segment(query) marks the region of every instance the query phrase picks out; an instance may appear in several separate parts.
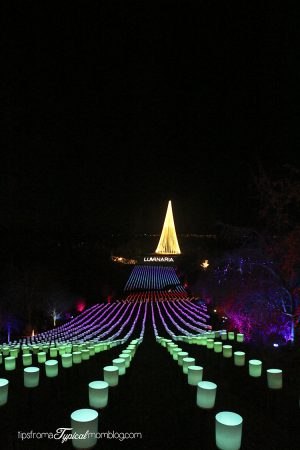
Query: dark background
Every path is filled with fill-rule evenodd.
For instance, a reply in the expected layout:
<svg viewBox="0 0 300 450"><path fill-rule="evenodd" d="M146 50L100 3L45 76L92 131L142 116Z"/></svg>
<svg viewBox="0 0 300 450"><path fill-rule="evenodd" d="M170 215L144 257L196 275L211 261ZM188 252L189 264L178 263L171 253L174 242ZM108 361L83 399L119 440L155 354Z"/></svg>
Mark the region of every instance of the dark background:
<svg viewBox="0 0 300 450"><path fill-rule="evenodd" d="M51 298L63 298L74 305L83 299L87 304L105 300L124 284L130 267L113 267L109 260L110 252L127 239L112 234L160 233L168 199L172 199L177 233L212 233L218 221L238 226L264 228L259 219L259 193L255 190L254 178L260 165L274 178L282 176L284 165L297 166L299 140L299 49L298 44L299 10L283 2L183 0L138 1L32 1L2 2L0 14L1 44L0 249L0 326L5 341L9 322L13 336L17 336L27 327L27 335L53 326L47 310ZM104 426L119 431L142 431L146 438L137 448L194 444L194 438L208 449L213 442L213 418L196 409L195 396L162 348L155 349L151 328L147 325L146 334L151 332L151 344L137 354L142 371L129 373L123 388L112 393L111 403L104 415ZM243 449L298 449L296 423L298 407L297 388L299 377L296 371L299 355L291 357L288 350L276 359L287 375L282 398L266 393L266 379L245 383L246 378L226 364L221 364L207 352L201 355L201 361L210 368L206 376L218 383L217 408L238 411L245 419ZM45 431L68 425L69 413L86 403L86 385L90 378L99 376L99 360L75 373L62 372L55 386L43 379L39 390L20 404L21 368L12 375L11 399L2 421L6 448L21 448L16 441L15 422L23 430L45 422ZM252 352L247 348L247 355L261 358L272 366L274 357L267 359L263 347ZM204 259L211 248L195 243L194 250ZM40 448L41 443L29 441L22 448ZM180 425L180 433L173 433L176 420ZM11 319L17 312L20 325ZM47 402L48 414L40 414ZM59 395L49 397L54 388ZM14 413L18 421L9 420ZM128 392L133 394L128 403Z"/></svg>
<svg viewBox="0 0 300 450"><path fill-rule="evenodd" d="M181 1L38 2L7 2L2 4L2 87L1 91L2 129L1 196L0 200L1 226L4 231L23 233L95 234L160 232L168 199L172 199L178 232L211 232L216 221L249 226L258 226L257 199L253 178L260 163L274 177L286 163L295 166L299 141L297 95L297 59L296 36L298 11L287 9L285 3Z"/></svg>

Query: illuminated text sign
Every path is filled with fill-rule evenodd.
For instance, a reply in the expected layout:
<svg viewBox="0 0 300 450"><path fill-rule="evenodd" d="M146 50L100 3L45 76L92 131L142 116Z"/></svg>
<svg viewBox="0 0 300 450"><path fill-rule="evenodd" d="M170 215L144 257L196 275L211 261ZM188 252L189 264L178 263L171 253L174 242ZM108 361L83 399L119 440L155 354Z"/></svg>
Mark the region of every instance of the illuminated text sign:
<svg viewBox="0 0 300 450"><path fill-rule="evenodd" d="M171 257L144 257L144 262L174 262L174 259Z"/></svg>

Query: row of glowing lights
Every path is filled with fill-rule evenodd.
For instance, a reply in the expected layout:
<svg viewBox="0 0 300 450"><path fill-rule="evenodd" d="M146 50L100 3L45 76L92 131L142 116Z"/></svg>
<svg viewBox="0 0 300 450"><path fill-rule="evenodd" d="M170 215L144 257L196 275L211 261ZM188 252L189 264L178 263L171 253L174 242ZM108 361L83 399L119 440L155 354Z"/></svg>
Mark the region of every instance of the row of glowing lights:
<svg viewBox="0 0 300 450"><path fill-rule="evenodd" d="M199 366L195 366L195 358L189 358L187 352L182 352L178 345L169 340L157 337L157 341L168 350L172 357L183 368L183 373L188 375L188 383L193 386L197 386L197 405L202 408L207 409L213 409L215 402L217 385L210 382L202 382L203 372L203 368ZM125 374L127 369L130 365L131 358L122 359L122 353L118 359L113 360L114 367L104 367L104 381L97 384L93 382L89 384L89 402L91 408L100 409L107 406L108 394L108 388L118 384L118 377ZM241 444L242 430L242 424L243 420L239 415L229 412L223 412L216 415L216 440L218 448L222 450L238 450ZM81 432L84 420L86 428L91 426L86 415L92 414L93 420L99 416L96 410L78 410L71 415L73 428ZM36 387L39 382L39 373L40 369L32 367L28 369L24 369L24 383L25 387ZM268 386L272 389L278 389L282 388L282 371L275 369L271 369L267 371L268 373ZM3 379L1 385L1 400L7 401L8 387L9 381ZM249 372L251 376L260 376L256 373L261 367L249 365ZM147 310L147 304L146 303L141 335L139 342L141 342L144 333ZM50 375L50 368L52 372L54 368L45 364L46 373L49 372L48 376L57 376L57 361L53 360L56 364L55 371L55 375ZM153 305L151 303L153 327L157 335L153 309ZM218 429L218 420L225 428ZM207 339L207 344L211 341L214 339ZM132 352L124 353L124 357ZM90 448L88 445L82 448ZM228 447L228 440L230 440L230 444ZM92 444L89 440L88 444Z"/></svg>
<svg viewBox="0 0 300 450"><path fill-rule="evenodd" d="M33 335L35 342L69 340L73 341L80 340L87 340L93 338L101 339L105 338L111 340L121 335L124 329L129 323L132 318L134 311L138 308L134 321L135 325L139 317L142 306L142 303L135 303L119 302L112 305L96 305L83 313L75 319L67 324L47 332L41 333L35 336ZM113 332L117 327L117 332L113 333ZM98 324L94 325L95 321ZM125 337L128 338L127 334Z"/></svg>
<svg viewBox="0 0 300 450"><path fill-rule="evenodd" d="M203 376L204 368L196 364L195 358L190 357L187 351L183 351L177 344L170 339L166 339L159 336L156 328L154 315L152 310L152 319L157 343L165 347L173 359L187 376L187 380L189 385L196 387L196 403L199 408L206 410L212 410L215 406L216 395L218 386L214 382L208 381L203 381ZM241 447L243 418L237 413L230 411L223 411L216 414L215 419L215 438L217 447L221 450L239 450ZM216 353L222 353L225 358L232 358L232 345L226 345L222 346L222 342L213 341L215 337L222 337L222 340L227 339L234 340L234 332L222 332L220 331L206 334L198 343L205 346ZM282 369L267 369L267 380L268 388L274 390L282 390ZM262 362L258 360L249 360L249 376L255 378L260 377L262 372ZM235 366L245 366L245 353L238 351L234 353L234 362ZM237 342L243 342L243 334L236 334ZM175 340L182 340L185 342L189 342L179 336Z"/></svg>
<svg viewBox="0 0 300 450"><path fill-rule="evenodd" d="M180 284L180 282L173 267L165 267L161 268L160 266L136 266L133 270L127 282L125 287L125 291L137 288L141 288L148 289L152 288L157 289L161 289L168 285L176 285L176 289L184 290Z"/></svg>
<svg viewBox="0 0 300 450"><path fill-rule="evenodd" d="M136 324L140 315L143 303L136 302L132 303L123 301L111 305L107 304L96 305L87 310L79 316L68 323L62 326L37 335L27 339L27 342L58 342L67 340L73 342L93 339L102 340L107 339L112 340L121 336L126 326L132 321ZM204 307L198 307L194 305L189 301L179 300L174 301L167 301L161 302L161 308L156 301L155 303L165 329L169 333L166 318L170 321L175 329L186 335L192 335L196 333L202 332L210 327L206 322L208 316ZM124 337L128 340L128 334Z"/></svg>
<svg viewBox="0 0 300 450"><path fill-rule="evenodd" d="M88 384L89 407L92 409L80 409L71 413L71 426L72 434L61 433L61 443L65 442L69 439L72 439L73 444L77 449L79 444L79 448L93 448L97 441L98 425L98 414L97 410L102 409L108 405L109 389L113 388L119 384L119 377L125 375L136 352L138 346L143 340L147 307L146 303L141 333L139 338L132 341L121 353L118 358L112 360L112 365L103 368L103 381L93 381ZM121 343L115 341L103 349L100 343L90 343L90 345L86 350L86 344L82 344L81 351L76 351L72 354L60 353L62 358L62 367L69 368L76 364L80 363L103 350L106 350ZM32 389L39 386L40 378L40 367L24 367L24 387ZM54 378L58 376L58 361L54 359L47 361L44 357L42 361L40 356L46 356L45 352L38 353L38 363L44 363L46 377L50 378ZM9 380L0 378L0 406L4 405L8 402ZM15 369L15 357L9 357L5 359L5 368L10 371ZM30 353L23 354L23 359L27 357L33 357ZM21 432L17 432L19 438ZM27 347L26 352L31 350ZM50 350L54 348L49 346ZM84 357L80 358L84 353ZM87 430L83 430L86 426Z"/></svg>
<svg viewBox="0 0 300 450"><path fill-rule="evenodd" d="M156 333L156 327L154 317L154 308L156 307L159 317L167 333L173 338L177 335L169 328L164 316L165 315L176 329L177 332L180 332L187 336L192 336L196 334L202 333L207 330L212 328L204 323L200 329L195 327L186 321L182 318L181 320L183 324L189 328L193 329L194 333L184 328L177 323L167 309L164 303L169 305L175 303L175 302L162 302L163 307L164 311L161 310L159 303L155 302L155 303L151 302L152 322L155 335ZM206 308L202 307L202 312L200 306L198 313L200 316L200 312L203 314ZM185 302L186 306L189 302ZM192 311L189 312L192 314Z"/></svg>
<svg viewBox="0 0 300 450"><path fill-rule="evenodd" d="M126 304L122 305L118 304L110 305L105 309L105 305L101 305L96 305L87 310L75 319L71 321L76 323L75 329L70 322L62 326L48 332L37 335L37 340L61 340L65 338L72 339L83 339L87 333L79 334L78 327L82 322L90 329L99 331L99 327L95 326L91 328L89 317L91 315L94 322L96 317L102 309L102 314L100 315L100 319L105 315L103 322L100 322L100 329L110 327L108 331L97 336L99 339L109 335L116 326L121 323L129 307L129 303L127 306L121 317L116 322L116 318L119 314ZM179 301L165 302L172 311L176 317L184 323L184 325L196 331L200 331L197 327L193 327L191 323L208 327L203 322L195 321L192 316L194 316L199 319L199 312L196 314L191 311L186 305L191 306L190 302L186 302L177 300ZM162 304L166 314L177 329L178 330L186 334L190 334L190 332L181 327L174 319L167 310L166 306ZM130 320L133 313L134 307L125 323L113 337L119 336ZM168 333L174 335L174 333L170 331L164 319L163 322L164 326ZM106 323L108 319L113 313L117 309L117 305L119 305L119 308L108 324ZM180 314L185 316L188 320L188 322L184 321ZM272 343L275 348L279 347L279 343ZM222 316L223 321L229 320L226 316ZM134 322L138 321L139 310ZM33 329L32 331L32 337L36 337ZM98 312L96 315L94 309L98 308ZM86 338L92 338L91 333ZM213 313L217 313L217 309L215 308ZM162 316L160 310L159 311L160 318Z"/></svg>

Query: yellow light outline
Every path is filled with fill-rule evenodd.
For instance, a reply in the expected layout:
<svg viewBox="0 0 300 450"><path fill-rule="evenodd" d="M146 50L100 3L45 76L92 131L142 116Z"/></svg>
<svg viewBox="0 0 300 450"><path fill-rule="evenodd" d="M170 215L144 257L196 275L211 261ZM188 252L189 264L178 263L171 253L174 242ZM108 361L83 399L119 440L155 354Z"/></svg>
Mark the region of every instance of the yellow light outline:
<svg viewBox="0 0 300 450"><path fill-rule="evenodd" d="M157 248L155 252L157 254L181 254L180 248L178 242L173 215L171 200L168 203L167 210L161 235Z"/></svg>

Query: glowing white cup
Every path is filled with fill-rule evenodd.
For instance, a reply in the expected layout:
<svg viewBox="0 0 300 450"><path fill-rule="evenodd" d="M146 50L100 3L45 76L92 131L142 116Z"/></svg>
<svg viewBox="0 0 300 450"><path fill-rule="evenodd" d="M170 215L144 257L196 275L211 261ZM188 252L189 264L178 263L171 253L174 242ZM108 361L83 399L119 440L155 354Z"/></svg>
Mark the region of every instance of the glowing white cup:
<svg viewBox="0 0 300 450"><path fill-rule="evenodd" d="M73 363L74 364L80 364L82 360L81 353L81 351L75 351L72 353Z"/></svg>
<svg viewBox="0 0 300 450"><path fill-rule="evenodd" d="M183 366L183 372L184 374L188 374L188 366L194 366L195 364L195 358L187 357L182 359L183 363L182 368Z"/></svg>
<svg viewBox="0 0 300 450"><path fill-rule="evenodd" d="M89 350L85 349L83 349L82 348L81 353L82 360L88 360L90 359L90 355Z"/></svg>
<svg viewBox="0 0 300 450"><path fill-rule="evenodd" d="M120 358L125 360L125 366L127 369L130 365L130 356L131 355L122 353L119 355L119 359Z"/></svg>
<svg viewBox="0 0 300 450"><path fill-rule="evenodd" d="M40 369L36 367L28 367L24 369L24 387L31 388L37 387L39 383L39 379Z"/></svg>
<svg viewBox="0 0 300 450"><path fill-rule="evenodd" d="M204 409L211 409L214 407L215 401L216 396L217 386L215 383L207 381L202 381L198 383L197 390L197 406Z"/></svg>
<svg viewBox="0 0 300 450"><path fill-rule="evenodd" d="M51 347L50 350L50 357L53 358L57 357L58 351L59 350L55 347Z"/></svg>
<svg viewBox="0 0 300 450"><path fill-rule="evenodd" d="M237 366L244 366L245 364L245 352L237 351L235 352L234 353L234 365Z"/></svg>
<svg viewBox="0 0 300 450"><path fill-rule="evenodd" d="M65 368L69 368L72 367L73 362L72 358L72 354L70 353L65 353L61 355L62 366Z"/></svg>
<svg viewBox="0 0 300 450"><path fill-rule="evenodd" d="M203 367L199 366L188 366L188 384L193 386L197 386L200 381L202 381L203 375Z"/></svg>
<svg viewBox="0 0 300 450"><path fill-rule="evenodd" d="M6 404L8 399L8 392L9 384L9 380L2 378L0 378L0 406L2 406Z"/></svg>
<svg viewBox="0 0 300 450"><path fill-rule="evenodd" d="M214 347L214 339L207 339L207 348L209 349L213 349Z"/></svg>
<svg viewBox="0 0 300 450"><path fill-rule="evenodd" d="M178 359L178 363L181 367L183 364L183 358L188 357L188 353L186 352L179 352L177 355Z"/></svg>
<svg viewBox="0 0 300 450"><path fill-rule="evenodd" d="M124 375L126 372L125 360L121 358L117 358L112 361L113 366L114 366L118 367L119 371L119 375Z"/></svg>
<svg viewBox="0 0 300 450"><path fill-rule="evenodd" d="M252 377L260 377L262 372L262 361L258 360L249 360L249 375Z"/></svg>
<svg viewBox="0 0 300 450"><path fill-rule="evenodd" d="M109 385L111 387L117 386L118 385L119 377L119 368L115 366L107 366L103 368L104 381L106 381Z"/></svg>
<svg viewBox="0 0 300 450"><path fill-rule="evenodd" d="M32 364L32 354L28 353L27 355L27 353L22 355L23 366L31 366Z"/></svg>
<svg viewBox="0 0 300 450"><path fill-rule="evenodd" d="M239 415L233 412L224 411L218 413L215 417L215 430L216 444L218 449L223 450L239 450L241 446L242 432L242 428L243 418Z"/></svg>
<svg viewBox="0 0 300 450"><path fill-rule="evenodd" d="M92 434L87 435L86 439L72 439L72 443L75 448L80 449L88 449L92 448L96 445L97 441L96 435L98 432L98 412L92 409L80 409L75 411L71 415L71 420L72 434L83 435L88 432Z"/></svg>
<svg viewBox="0 0 300 450"><path fill-rule="evenodd" d="M218 341L215 341L214 344L214 352L217 353L222 353L222 346L223 346L222 342Z"/></svg>
<svg viewBox="0 0 300 450"><path fill-rule="evenodd" d="M267 378L268 388L279 390L277 389L282 389L283 384L282 377L282 370L280 369L268 369L267 372Z"/></svg>
<svg viewBox="0 0 300 450"><path fill-rule="evenodd" d="M16 369L16 358L12 356L8 356L7 358L6 356L4 360L5 364L5 370L7 371L11 371Z"/></svg>
<svg viewBox="0 0 300 450"><path fill-rule="evenodd" d="M182 349L177 347L177 349L176 347L173 351L173 356L172 354L173 360L179 361L178 360L178 353L183 351L182 350Z"/></svg>
<svg viewBox="0 0 300 450"><path fill-rule="evenodd" d="M240 333L237 333L236 338L237 342L244 342L244 334Z"/></svg>
<svg viewBox="0 0 300 450"><path fill-rule="evenodd" d="M49 360L45 362L45 368L46 376L52 378L58 376L58 361L56 360Z"/></svg>
<svg viewBox="0 0 300 450"><path fill-rule="evenodd" d="M231 358L232 356L232 346L230 345L223 345L223 356L226 358Z"/></svg>
<svg viewBox="0 0 300 450"><path fill-rule="evenodd" d="M46 352L38 352L38 363L45 363L46 361Z"/></svg>
<svg viewBox="0 0 300 450"><path fill-rule="evenodd" d="M226 340L227 338L227 332L222 332L221 334L221 338L222 340Z"/></svg>
<svg viewBox="0 0 300 450"><path fill-rule="evenodd" d="M88 348L90 355L90 356L94 356L95 354L95 347L93 346L89 346Z"/></svg>
<svg viewBox="0 0 300 450"><path fill-rule="evenodd" d="M89 383L89 404L91 408L99 409L102 408L106 407L108 402L108 397L109 385L107 382L103 381L94 381Z"/></svg>

